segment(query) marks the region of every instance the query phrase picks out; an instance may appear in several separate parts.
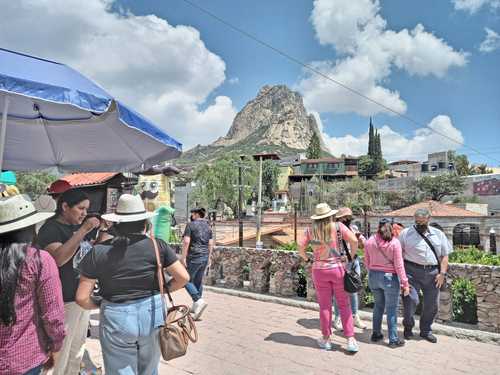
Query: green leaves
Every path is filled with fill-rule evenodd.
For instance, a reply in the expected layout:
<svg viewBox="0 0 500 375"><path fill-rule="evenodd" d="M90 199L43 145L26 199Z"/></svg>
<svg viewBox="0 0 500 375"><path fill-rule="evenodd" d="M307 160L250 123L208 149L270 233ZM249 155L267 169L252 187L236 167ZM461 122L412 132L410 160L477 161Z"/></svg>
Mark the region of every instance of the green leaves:
<svg viewBox="0 0 500 375"><path fill-rule="evenodd" d="M485 252L478 249L474 247L467 249L455 249L455 251L450 254L449 259L450 263L474 264L489 265L496 266L500 266L500 256Z"/></svg>
<svg viewBox="0 0 500 375"><path fill-rule="evenodd" d="M461 177L457 175L443 174L444 175L432 176L426 176L419 179L417 183L418 188L421 190L425 197L433 200L440 201L444 196L451 195L457 195L463 193L465 187L465 183Z"/></svg>
<svg viewBox="0 0 500 375"><path fill-rule="evenodd" d="M35 200L38 196L46 193L47 189L51 183L58 179L56 176L49 174L45 172L16 172L17 181L16 185L22 194L28 194L31 199Z"/></svg>
<svg viewBox="0 0 500 375"><path fill-rule="evenodd" d="M258 170L257 164L248 156L243 162L235 155L228 155L212 163L206 163L199 166L194 173L197 184L193 196L200 204L212 208L221 208L225 204L228 206L236 213L238 202L238 169L239 163L242 163L243 199L244 203L251 196L253 189L257 186Z"/></svg>
<svg viewBox="0 0 500 375"><path fill-rule="evenodd" d="M451 288L452 302L452 317L454 321L462 322L472 324L477 324L477 296L475 287L472 281L462 278L458 278L453 281Z"/></svg>
<svg viewBox="0 0 500 375"><path fill-rule="evenodd" d="M308 159L319 159L321 156L321 151L320 140L315 131L311 137L310 142L308 146L306 154Z"/></svg>

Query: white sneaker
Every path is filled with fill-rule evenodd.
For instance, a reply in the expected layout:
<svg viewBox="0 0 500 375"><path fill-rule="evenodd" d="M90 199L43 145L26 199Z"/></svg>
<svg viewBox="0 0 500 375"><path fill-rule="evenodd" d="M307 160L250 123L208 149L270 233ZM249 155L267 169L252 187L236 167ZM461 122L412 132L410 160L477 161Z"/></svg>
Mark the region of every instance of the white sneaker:
<svg viewBox="0 0 500 375"><path fill-rule="evenodd" d="M203 299L200 299L194 303L193 306L193 319L195 320L199 320L202 314L208 305Z"/></svg>
<svg viewBox="0 0 500 375"><path fill-rule="evenodd" d="M337 316L337 318L336 316L333 322L333 325L334 329L338 330L342 330L343 329L341 321L341 318Z"/></svg>
<svg viewBox="0 0 500 375"><path fill-rule="evenodd" d="M361 320L358 314L354 314L356 315L353 315L354 321L354 326L361 329L365 329L367 328L366 326Z"/></svg>
<svg viewBox="0 0 500 375"><path fill-rule="evenodd" d="M349 337L347 340L347 345L346 350L350 353L356 353L359 351L359 347L354 337Z"/></svg>
<svg viewBox="0 0 500 375"><path fill-rule="evenodd" d="M333 348L332 344L330 340L331 339L325 339L322 337L321 337L317 339L318 346L323 349L326 350L332 350Z"/></svg>

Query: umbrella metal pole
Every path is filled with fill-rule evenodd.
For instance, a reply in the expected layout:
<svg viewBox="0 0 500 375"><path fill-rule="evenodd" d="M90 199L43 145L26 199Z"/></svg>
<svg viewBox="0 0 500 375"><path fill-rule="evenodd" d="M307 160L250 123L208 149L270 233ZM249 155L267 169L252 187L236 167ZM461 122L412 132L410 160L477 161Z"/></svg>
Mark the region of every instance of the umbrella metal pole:
<svg viewBox="0 0 500 375"><path fill-rule="evenodd" d="M9 96L5 94L4 99L4 105L2 113L2 120L0 134L0 172L2 171L4 155L5 145L6 132L9 103Z"/></svg>

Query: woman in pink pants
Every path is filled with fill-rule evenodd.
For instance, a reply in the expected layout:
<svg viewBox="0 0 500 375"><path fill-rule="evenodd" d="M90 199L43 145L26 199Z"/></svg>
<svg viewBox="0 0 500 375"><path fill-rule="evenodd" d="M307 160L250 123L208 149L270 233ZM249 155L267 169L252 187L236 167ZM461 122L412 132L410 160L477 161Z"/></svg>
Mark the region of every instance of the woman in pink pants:
<svg viewBox="0 0 500 375"><path fill-rule="evenodd" d="M318 339L318 344L322 349L332 350L331 336L332 330L332 296L336 296L340 312L344 334L347 339L347 351L354 353L358 351L358 345L354 337L354 331L353 320L349 298L343 287L343 279L345 272L345 257L341 256L341 250L337 240L337 233L343 239L350 244L350 249L357 249L358 245L356 237L345 225L339 222L335 223L333 219L337 211L330 208L328 204L322 203L316 206L315 215L311 216L312 222L312 230L308 228L299 245L299 254L306 262L310 261L306 254L305 248L311 243L313 250L313 259L312 274L320 310L320 322L322 337ZM353 250L351 256L355 255Z"/></svg>

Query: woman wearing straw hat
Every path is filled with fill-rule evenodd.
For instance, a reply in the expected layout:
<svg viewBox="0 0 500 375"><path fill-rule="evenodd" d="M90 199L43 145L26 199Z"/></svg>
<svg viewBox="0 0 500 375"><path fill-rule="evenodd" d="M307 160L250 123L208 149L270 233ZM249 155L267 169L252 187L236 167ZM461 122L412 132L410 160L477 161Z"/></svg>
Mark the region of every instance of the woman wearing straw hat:
<svg viewBox="0 0 500 375"><path fill-rule="evenodd" d="M328 350L332 350L332 344L330 339L332 331L332 299L335 294L338 303L345 336L347 340L347 351L353 353L358 352L358 345L354 337L353 319L348 296L344 289L343 281L345 270L340 251L340 245L337 240L338 236L348 242L352 250L353 256L358 246L358 242L355 235L342 223L335 223L333 219L338 210L332 210L328 204L320 203L315 208L315 215L311 216L312 222L312 230L306 229L305 234L299 245L299 254L306 262L310 261L305 252L306 247L311 243L313 250L313 256L312 275L320 308L320 322L322 337L318 339L318 343L321 348Z"/></svg>
<svg viewBox="0 0 500 375"><path fill-rule="evenodd" d="M54 361L63 344L64 336L64 307L58 270L55 261L46 251L40 251L32 246L35 233L35 225L51 217L54 213L38 213L32 203L20 195L0 201L0 352L0 373L12 375L24 374L35 375L40 374L44 365Z"/></svg>
<svg viewBox="0 0 500 375"><path fill-rule="evenodd" d="M97 302L91 296L97 279L100 286L103 299L100 305L100 338L106 374L156 374L160 356L160 348L158 338L159 327L164 324L162 298L160 294L156 271L157 263L153 240L145 235L150 224L149 220L154 214L146 211L141 197L124 193L119 199L115 214L102 215L103 219L114 223L116 237L95 246L93 250L85 256L80 264L81 276L76 296L77 303L85 309L98 309ZM182 288L189 280L189 276L174 252L164 241L157 239L162 265L172 277L167 286L171 292Z"/></svg>

